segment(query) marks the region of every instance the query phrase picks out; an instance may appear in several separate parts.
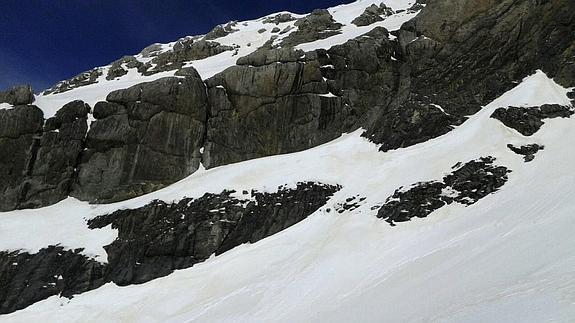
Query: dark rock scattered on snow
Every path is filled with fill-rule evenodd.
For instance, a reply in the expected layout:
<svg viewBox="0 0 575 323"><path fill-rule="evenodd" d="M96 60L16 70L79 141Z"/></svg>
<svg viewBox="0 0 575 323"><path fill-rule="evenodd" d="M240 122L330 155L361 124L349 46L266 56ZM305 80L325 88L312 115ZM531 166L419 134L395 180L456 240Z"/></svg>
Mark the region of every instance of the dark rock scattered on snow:
<svg viewBox="0 0 575 323"><path fill-rule="evenodd" d="M443 181L434 181L418 183L407 189L399 188L392 196L388 198L378 212L377 217L385 220L393 226L398 222L405 222L414 217L424 218L436 210L444 206L455 202L466 205L471 205L502 187L508 179L507 174L512 171L503 166L494 166L494 157L484 157L471 161L462 166L454 165L455 170L443 177Z"/></svg>
<svg viewBox="0 0 575 323"><path fill-rule="evenodd" d="M268 17L261 21L265 24L274 24L279 25L277 24L293 21L297 19L290 14L288 13L281 13L272 17Z"/></svg>
<svg viewBox="0 0 575 323"><path fill-rule="evenodd" d="M204 40L198 40L192 37L188 37L180 40L174 44L173 49L156 55L152 60L138 67L138 71L144 75L150 75L165 71L178 70L182 68L186 62L203 59L222 53L222 52L234 50L234 47L230 46L222 45L216 42Z"/></svg>
<svg viewBox="0 0 575 323"><path fill-rule="evenodd" d="M500 121L506 126L516 130L524 136L530 136L536 133L544 123L543 119L563 117L564 118L568 118L575 112L569 107L556 104L547 104L537 107L517 107L499 108L495 110L491 117Z"/></svg>
<svg viewBox="0 0 575 323"><path fill-rule="evenodd" d="M120 59L112 63L108 71L106 78L108 80L112 80L119 77L126 75L128 73L128 69L136 69L140 68L144 64L136 59L135 57L131 56L125 56Z"/></svg>
<svg viewBox="0 0 575 323"><path fill-rule="evenodd" d="M51 94L56 94L65 92L73 89L92 84L97 83L98 78L103 74L101 68L96 68L89 71L81 73L70 79L62 81L58 83L54 86L48 89L43 92L44 95Z"/></svg>
<svg viewBox="0 0 575 323"><path fill-rule="evenodd" d="M213 40L219 38L224 37L234 32L238 31L238 29L233 28L237 25L237 21L231 21L233 22L229 22L226 24L217 26L205 35L204 39L207 40Z"/></svg>
<svg viewBox="0 0 575 323"><path fill-rule="evenodd" d="M316 9L310 14L297 20L294 24L298 29L290 34L282 40L281 47L291 46L292 47L300 44L314 41L327 38L340 33L340 31L342 24L336 22L328 10L322 9Z"/></svg>
<svg viewBox="0 0 575 323"><path fill-rule="evenodd" d="M544 146L536 144L534 144L524 145L520 147L516 147L512 144L508 144L507 147L512 151L517 154L525 156L524 157L524 162L528 162L532 161L535 157L535 155L539 150L543 150Z"/></svg>

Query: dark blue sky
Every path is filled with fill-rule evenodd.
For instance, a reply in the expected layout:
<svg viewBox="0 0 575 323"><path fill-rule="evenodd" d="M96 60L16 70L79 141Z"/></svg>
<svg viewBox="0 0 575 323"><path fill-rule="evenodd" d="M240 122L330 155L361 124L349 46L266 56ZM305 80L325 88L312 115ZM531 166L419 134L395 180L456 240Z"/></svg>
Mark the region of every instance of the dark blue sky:
<svg viewBox="0 0 575 323"><path fill-rule="evenodd" d="M205 33L217 24L233 20L242 20L258 18L267 14L283 10L301 13L308 12L315 8L324 8L339 4L352 2L352 0L234 0L230 1L204 0L134 0L130 1L110 0L0 0L0 89L22 83L32 84L36 91L47 87L60 80L69 78L92 67L105 65L124 55L135 54L148 45L157 42L169 42L184 36Z"/></svg>

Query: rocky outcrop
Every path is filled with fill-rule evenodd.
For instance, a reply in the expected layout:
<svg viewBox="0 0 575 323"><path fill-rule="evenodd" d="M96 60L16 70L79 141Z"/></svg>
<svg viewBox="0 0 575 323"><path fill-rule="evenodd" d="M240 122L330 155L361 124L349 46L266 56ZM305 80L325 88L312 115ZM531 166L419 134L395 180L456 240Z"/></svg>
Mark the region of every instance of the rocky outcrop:
<svg viewBox="0 0 575 323"><path fill-rule="evenodd" d="M314 41L330 37L339 33L342 26L342 24L336 22L331 15L328 10L322 9L317 9L310 14L297 20L294 24L298 29L290 34L282 40L281 47L292 47L300 44Z"/></svg>
<svg viewBox="0 0 575 323"><path fill-rule="evenodd" d="M54 295L60 295L64 297L68 297L100 287L104 284L104 265L81 254L82 249L72 250L66 250L59 246L49 246L34 254L16 251L0 251L0 314L7 314L23 308Z"/></svg>
<svg viewBox="0 0 575 323"><path fill-rule="evenodd" d="M244 62L261 66L234 66L206 81L210 100L210 115L203 161L203 165L208 168L254 158L303 150L334 139L341 135L347 116L351 111L341 98L329 94L328 85L323 79L318 61L292 61L295 56L290 54L288 62L263 65L268 62L265 57L247 57Z"/></svg>
<svg viewBox="0 0 575 323"><path fill-rule="evenodd" d="M205 87L199 76L185 78L165 78L152 82L140 84L127 89L113 92L108 95L107 102L99 102L94 109L94 116L97 120L93 122L86 138L86 149L78 166L78 181L74 188L72 195L80 199L98 203L117 201L144 194L172 183L192 173L199 168L200 150L205 130L207 103Z"/></svg>
<svg viewBox="0 0 575 323"><path fill-rule="evenodd" d="M43 112L35 106L27 105L23 106L17 106L12 109L0 109L0 156L0 197L0 211L5 211L12 210L18 207L22 199L22 192L24 188L24 182L28 175L32 170L38 143L41 137L43 122Z"/></svg>
<svg viewBox="0 0 575 323"><path fill-rule="evenodd" d="M84 142L88 128L87 119L90 108L87 104L81 101L74 101L65 105L57 112L55 116L46 120L43 133L36 146L31 146L32 153L35 157L32 162L21 192L21 199L18 208L34 208L49 205L67 198L77 174L76 169L79 158L84 149Z"/></svg>
<svg viewBox="0 0 575 323"><path fill-rule="evenodd" d="M0 178L0 191L3 197L0 201L0 211L7 211L19 208L33 208L46 206L57 202L67 197L69 193L76 174L76 166L80 155L83 150L87 127L87 117L90 107L81 101L73 101L60 109L55 116L49 119L44 123L42 111L34 106L19 106L9 110L0 110L0 150L4 152L0 158Z"/></svg>
<svg viewBox="0 0 575 323"><path fill-rule="evenodd" d="M237 25L237 21L231 21L226 24L222 25L218 25L205 35L204 39L207 40L213 40L215 39L224 37L238 30L233 28Z"/></svg>
<svg viewBox="0 0 575 323"><path fill-rule="evenodd" d="M175 270L190 267L209 258L213 254L220 254L244 243L253 243L283 230L303 220L325 204L340 187L307 182L299 184L294 188L279 187L277 193L245 192L244 198L236 198L232 196L233 191L225 191L219 194L207 194L197 199L185 199L173 204L156 201L138 209L117 211L111 214L101 216L89 221L90 228L95 229L110 225L118 231L118 238L105 248L108 254L108 264L102 264L80 254L81 249L70 251L58 246L47 247L34 254L16 251L10 252L0 252L0 314L12 312L54 295L68 297L97 288L108 282L113 282L119 285L137 284L170 274Z"/></svg>
<svg viewBox="0 0 575 323"><path fill-rule="evenodd" d="M225 191L220 194L207 194L198 199L184 199L177 203L169 204L157 201L139 209L118 211L112 214L99 217L89 221L90 228L101 228L110 224L119 231L118 239L105 248L108 254L109 268L106 274L111 280L120 285L139 283L170 274L173 270L189 267L208 258L213 254L220 254L244 243L252 243L274 234L304 219L326 203L329 197L339 189L338 187L311 183L299 183L295 189L279 188L278 193L262 193L254 191L245 196L249 200L233 198L230 191Z"/></svg>
<svg viewBox="0 0 575 323"><path fill-rule="evenodd" d="M120 59L112 63L108 71L106 78L108 80L112 80L123 76L127 74L129 69L137 69L143 66L144 64L136 59L135 57L131 56L125 56Z"/></svg>
<svg viewBox="0 0 575 323"><path fill-rule="evenodd" d="M98 78L103 75L102 68L96 68L91 70L77 75L71 79L62 81L58 83L50 89L46 90L42 93L43 95L63 93L76 88L92 84L97 83Z"/></svg>
<svg viewBox="0 0 575 323"><path fill-rule="evenodd" d="M544 123L543 119L562 117L563 118L569 118L574 112L570 107L553 104L549 104L538 107L517 107L499 108L495 110L491 117L500 121L508 127L516 130L524 136L530 136L536 133Z"/></svg>
<svg viewBox="0 0 575 323"><path fill-rule="evenodd" d="M279 13L277 15L265 18L262 22L262 23L267 24L273 24L278 25L281 23L289 22L291 21L298 20L289 13Z"/></svg>
<svg viewBox="0 0 575 323"><path fill-rule="evenodd" d="M467 116L476 113L479 109L516 85L518 81L540 69L568 88L575 85L575 67L572 58L575 30L575 18L571 13L575 8L575 3L571 1L516 1L468 0L464 1L441 0L430 2L417 17L403 25L397 35L398 49L394 56L401 63L397 80L398 90L388 108L375 111L365 136L382 145L381 150L385 151L415 144L448 132L451 128L464 122ZM404 135L396 136L393 127L399 127L407 130ZM433 109L440 105L441 110ZM448 15L444 12L455 12Z"/></svg>
<svg viewBox="0 0 575 323"><path fill-rule="evenodd" d="M393 226L398 222L405 222L414 217L424 218L436 210L444 206L455 202L466 205L471 205L502 187L508 179L507 175L510 171L506 167L493 165L495 159L491 157L484 157L477 160L471 161L462 166L458 164L454 166L454 171L444 177L442 181L434 181L418 183L407 189L400 188L390 197L386 201L378 212L377 217L385 220Z"/></svg>
<svg viewBox="0 0 575 323"><path fill-rule="evenodd" d="M535 155L539 150L543 150L544 146L536 144L522 145L524 146L518 147L508 143L507 147L512 151L517 154L525 156L524 157L524 162L528 162L532 161L535 157Z"/></svg>
<svg viewBox="0 0 575 323"><path fill-rule="evenodd" d="M365 9L363 13L351 22L357 26L367 26L380 21L383 21L385 17L393 15L394 13L393 9L387 7L383 2L379 5L373 4Z"/></svg>
<svg viewBox="0 0 575 323"><path fill-rule="evenodd" d="M34 94L31 87L27 85L22 85L16 86L8 90L0 92L0 103L7 103L14 106L21 105L28 105L33 103L35 99Z"/></svg>
<svg viewBox="0 0 575 323"><path fill-rule="evenodd" d="M161 72L181 69L188 61L199 60L219 54L223 52L232 50L235 48L231 46L222 45L216 42L204 40L205 39L199 40L193 37L185 38L175 43L172 50L157 54L152 60L144 64L138 65L138 71L144 75L150 75Z"/></svg>

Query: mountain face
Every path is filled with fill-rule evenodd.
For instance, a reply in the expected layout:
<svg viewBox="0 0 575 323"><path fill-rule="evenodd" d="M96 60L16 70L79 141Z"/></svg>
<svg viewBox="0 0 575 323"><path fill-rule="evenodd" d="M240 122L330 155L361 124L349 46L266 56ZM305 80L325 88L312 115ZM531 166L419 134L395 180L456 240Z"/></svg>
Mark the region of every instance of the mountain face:
<svg viewBox="0 0 575 323"><path fill-rule="evenodd" d="M0 319L11 321L127 321L531 321L568 321L575 316L574 300L573 206L573 109L575 98L575 2L567 0L360 1L303 15L282 12L251 21L224 23L205 35L186 37L168 44L152 44L140 53L82 73L37 95L27 85L0 92L0 278Z"/></svg>

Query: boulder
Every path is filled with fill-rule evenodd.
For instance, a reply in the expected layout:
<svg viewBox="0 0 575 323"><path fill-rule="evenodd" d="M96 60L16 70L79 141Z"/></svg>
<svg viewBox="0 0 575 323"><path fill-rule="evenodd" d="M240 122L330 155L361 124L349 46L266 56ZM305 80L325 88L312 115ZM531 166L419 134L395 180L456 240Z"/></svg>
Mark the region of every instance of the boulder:
<svg viewBox="0 0 575 323"><path fill-rule="evenodd" d="M21 85L19 86L15 86L8 90L0 92L0 103L7 103L14 106L19 105L28 105L33 103L35 99L32 89L29 85Z"/></svg>

